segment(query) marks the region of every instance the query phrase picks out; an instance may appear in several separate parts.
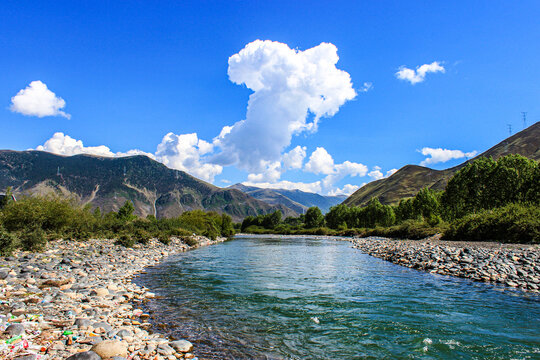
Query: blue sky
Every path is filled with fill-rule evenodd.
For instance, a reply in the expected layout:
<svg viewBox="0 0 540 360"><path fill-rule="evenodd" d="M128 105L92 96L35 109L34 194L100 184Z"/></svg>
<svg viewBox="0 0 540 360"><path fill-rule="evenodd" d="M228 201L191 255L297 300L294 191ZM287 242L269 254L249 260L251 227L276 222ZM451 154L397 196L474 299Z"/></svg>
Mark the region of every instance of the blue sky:
<svg viewBox="0 0 540 360"><path fill-rule="evenodd" d="M293 187L324 193L349 193L357 187L412 162L439 169L456 165L475 152L482 152L508 136L508 123L516 132L524 127L520 112L527 111L529 125L540 120L540 42L539 1L462 1L450 2L356 1L255 1L131 2L101 1L75 2L5 1L0 10L0 98L1 148L20 150L35 148L66 154L84 152L121 156L136 148L172 167L181 169L220 186L243 181L264 186ZM237 53L237 61L231 69L229 58ZM255 95L260 75L266 79ZM292 83L293 88L282 89L282 82ZM327 62L337 53L338 63ZM313 119L322 116L315 130ZM234 126L230 134L221 130ZM247 115L249 102L253 115Z"/></svg>

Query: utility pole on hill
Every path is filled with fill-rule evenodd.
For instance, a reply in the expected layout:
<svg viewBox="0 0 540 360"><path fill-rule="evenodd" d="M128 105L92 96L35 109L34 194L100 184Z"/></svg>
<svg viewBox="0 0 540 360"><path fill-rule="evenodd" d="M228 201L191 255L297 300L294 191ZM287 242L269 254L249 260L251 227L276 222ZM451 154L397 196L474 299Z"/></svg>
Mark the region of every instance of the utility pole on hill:
<svg viewBox="0 0 540 360"><path fill-rule="evenodd" d="M526 120L527 112L521 112L523 120L523 128L525 129L527 127L526 124Z"/></svg>
<svg viewBox="0 0 540 360"><path fill-rule="evenodd" d="M510 137L512 134L512 125L511 124L507 124L508 129Z"/></svg>

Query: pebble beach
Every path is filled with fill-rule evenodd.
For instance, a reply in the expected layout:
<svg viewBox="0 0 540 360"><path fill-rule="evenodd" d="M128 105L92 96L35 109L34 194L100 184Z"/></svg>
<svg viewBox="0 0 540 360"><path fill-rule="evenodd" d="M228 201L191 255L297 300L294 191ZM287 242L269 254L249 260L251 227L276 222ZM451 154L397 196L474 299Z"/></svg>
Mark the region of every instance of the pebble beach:
<svg viewBox="0 0 540 360"><path fill-rule="evenodd" d="M422 240L396 240L384 238L356 238L352 239L354 247L372 256L403 266L433 273L460 277L482 282L497 284L505 287L538 293L540 289L540 245L509 244L490 242L453 242L440 240L438 235Z"/></svg>
<svg viewBox="0 0 540 360"><path fill-rule="evenodd" d="M132 278L149 266L157 265L163 258L192 248L174 237L169 245L165 245L152 238L146 245L127 248L114 244L113 240L66 241L62 240L50 242L44 252L32 253L19 251L8 257L0 258L0 358L24 360L67 359L73 360L128 359L150 359L155 360L172 359L196 359L191 342L181 339L172 340L151 331L150 315L142 310L143 303L156 295L131 282ZM209 245L226 240L222 238L215 241L197 236L198 246Z"/></svg>

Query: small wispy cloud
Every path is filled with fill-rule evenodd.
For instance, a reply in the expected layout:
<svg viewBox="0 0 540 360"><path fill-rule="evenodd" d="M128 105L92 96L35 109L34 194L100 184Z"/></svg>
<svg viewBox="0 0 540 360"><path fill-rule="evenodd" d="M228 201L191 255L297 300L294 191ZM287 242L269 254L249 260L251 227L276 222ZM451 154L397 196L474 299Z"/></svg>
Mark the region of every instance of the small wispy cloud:
<svg viewBox="0 0 540 360"><path fill-rule="evenodd" d="M438 163L443 163L454 159L458 159L474 157L477 153L477 151L465 152L458 150L453 150L438 148L434 148L424 147L420 152L424 155L428 157L419 164L425 166Z"/></svg>
<svg viewBox="0 0 540 360"><path fill-rule="evenodd" d="M411 69L404 66L401 66L395 75L398 79L407 81L413 85L420 82L424 81L428 73L436 73L438 72L445 73L445 69L440 62L435 61L430 64L425 64L416 67L416 70Z"/></svg>
<svg viewBox="0 0 540 360"><path fill-rule="evenodd" d="M364 82L363 85L359 90L359 92L366 92L370 91L373 87L373 84L370 82Z"/></svg>

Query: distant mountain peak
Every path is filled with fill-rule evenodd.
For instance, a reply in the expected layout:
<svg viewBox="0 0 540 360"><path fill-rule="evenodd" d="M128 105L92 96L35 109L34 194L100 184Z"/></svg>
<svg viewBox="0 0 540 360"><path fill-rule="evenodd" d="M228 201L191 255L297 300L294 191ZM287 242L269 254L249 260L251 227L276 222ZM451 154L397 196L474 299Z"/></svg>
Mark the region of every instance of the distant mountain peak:
<svg viewBox="0 0 540 360"><path fill-rule="evenodd" d="M322 212L327 212L331 206L337 205L347 198L344 196L326 196L315 193L305 192L298 189L293 189L289 190L285 189L279 189L261 188L253 186L249 186L239 183L231 186L228 188L234 188L242 191L249 195L258 199L274 205L280 204L288 207L299 213L304 213L309 207L316 206L320 208Z"/></svg>

